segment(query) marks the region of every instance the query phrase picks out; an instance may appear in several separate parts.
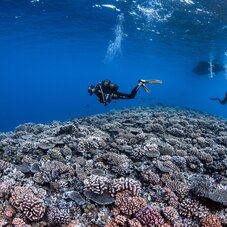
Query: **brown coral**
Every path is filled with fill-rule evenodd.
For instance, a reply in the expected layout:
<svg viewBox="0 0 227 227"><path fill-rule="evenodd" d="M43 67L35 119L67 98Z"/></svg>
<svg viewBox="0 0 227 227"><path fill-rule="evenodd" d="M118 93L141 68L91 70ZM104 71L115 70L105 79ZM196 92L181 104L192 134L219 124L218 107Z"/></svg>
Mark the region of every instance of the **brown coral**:
<svg viewBox="0 0 227 227"><path fill-rule="evenodd" d="M219 217L213 214L211 214L206 217L202 219L200 223L201 223L202 227L222 227L221 220Z"/></svg>

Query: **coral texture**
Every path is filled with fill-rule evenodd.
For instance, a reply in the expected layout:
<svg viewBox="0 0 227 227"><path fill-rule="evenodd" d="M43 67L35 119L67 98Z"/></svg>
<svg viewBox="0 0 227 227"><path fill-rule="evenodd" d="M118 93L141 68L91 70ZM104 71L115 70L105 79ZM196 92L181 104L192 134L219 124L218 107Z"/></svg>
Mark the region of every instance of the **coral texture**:
<svg viewBox="0 0 227 227"><path fill-rule="evenodd" d="M34 194L29 188L25 187L21 187L17 186L12 192L11 199L10 198L11 203L17 210L21 212L31 221L36 221L40 220L43 216L45 212L46 208L43 200L35 196Z"/></svg>

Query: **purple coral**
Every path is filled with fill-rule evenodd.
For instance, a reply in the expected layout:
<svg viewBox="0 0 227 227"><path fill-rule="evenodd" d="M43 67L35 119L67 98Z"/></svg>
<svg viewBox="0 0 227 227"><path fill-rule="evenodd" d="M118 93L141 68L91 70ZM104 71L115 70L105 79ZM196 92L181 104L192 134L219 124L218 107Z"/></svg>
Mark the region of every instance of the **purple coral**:
<svg viewBox="0 0 227 227"><path fill-rule="evenodd" d="M142 173L141 175L144 181L149 183L153 185L155 185L159 184L160 180L160 179L159 175L155 173L151 170L147 170L149 171L142 172Z"/></svg>
<svg viewBox="0 0 227 227"><path fill-rule="evenodd" d="M160 214L155 208L150 206L146 206L146 207L138 211L135 215L136 219L143 225L141 226L150 226L155 225L155 226L164 224L164 220Z"/></svg>
<svg viewBox="0 0 227 227"><path fill-rule="evenodd" d="M178 217L178 213L176 209L175 208L171 206L166 206L168 207L165 207L162 211L167 220L168 220L173 223L177 218Z"/></svg>

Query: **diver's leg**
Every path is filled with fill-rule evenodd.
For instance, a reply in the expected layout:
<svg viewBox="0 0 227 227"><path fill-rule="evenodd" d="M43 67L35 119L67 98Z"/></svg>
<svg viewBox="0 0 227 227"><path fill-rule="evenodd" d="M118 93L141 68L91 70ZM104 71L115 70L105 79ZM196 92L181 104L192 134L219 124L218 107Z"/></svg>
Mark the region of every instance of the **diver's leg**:
<svg viewBox="0 0 227 227"><path fill-rule="evenodd" d="M119 92L115 92L112 96L112 99L133 99L137 93L139 89L143 84L143 82L139 82L132 90L130 94L123 93Z"/></svg>
<svg viewBox="0 0 227 227"><path fill-rule="evenodd" d="M218 98L210 98L210 100L215 101L213 100L218 100Z"/></svg>
<svg viewBox="0 0 227 227"><path fill-rule="evenodd" d="M226 103L224 98L222 101L220 98L211 98L209 99L213 101L216 100L221 104L222 104L222 105Z"/></svg>

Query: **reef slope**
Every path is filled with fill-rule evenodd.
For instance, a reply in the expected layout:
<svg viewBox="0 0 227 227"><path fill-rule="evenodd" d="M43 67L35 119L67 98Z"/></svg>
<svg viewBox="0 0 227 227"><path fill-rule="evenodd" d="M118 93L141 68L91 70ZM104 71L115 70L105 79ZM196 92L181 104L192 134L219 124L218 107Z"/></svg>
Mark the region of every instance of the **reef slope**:
<svg viewBox="0 0 227 227"><path fill-rule="evenodd" d="M226 218L227 196L226 186L227 180L227 121L218 117L188 109L164 106L156 106L114 111L107 114L97 115L65 122L54 122L48 125L28 123L17 127L13 133L0 133L0 226L84 226L88 227L103 226L108 227L127 226L131 227L150 226L225 226L227 222Z"/></svg>

